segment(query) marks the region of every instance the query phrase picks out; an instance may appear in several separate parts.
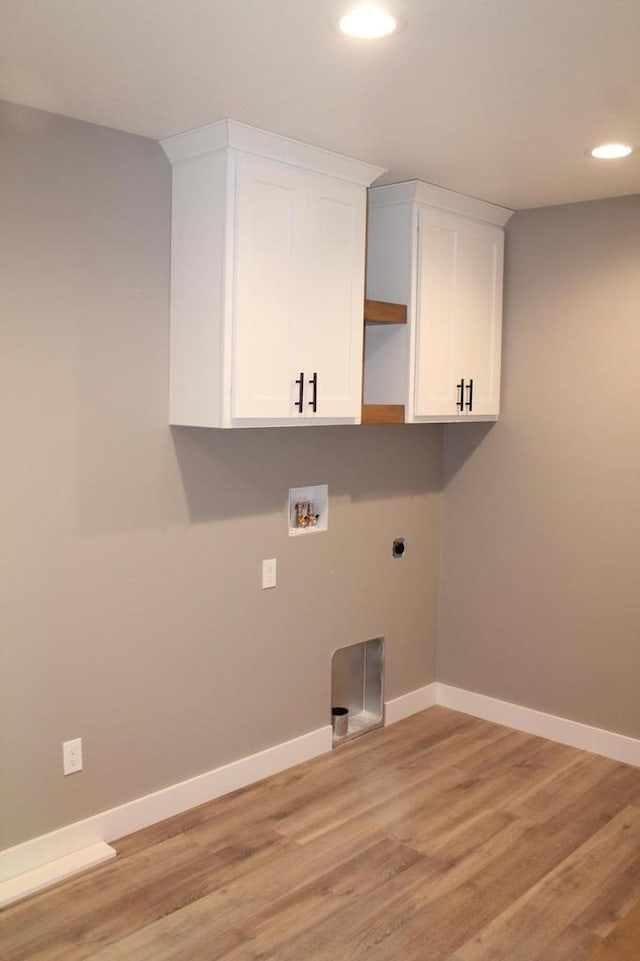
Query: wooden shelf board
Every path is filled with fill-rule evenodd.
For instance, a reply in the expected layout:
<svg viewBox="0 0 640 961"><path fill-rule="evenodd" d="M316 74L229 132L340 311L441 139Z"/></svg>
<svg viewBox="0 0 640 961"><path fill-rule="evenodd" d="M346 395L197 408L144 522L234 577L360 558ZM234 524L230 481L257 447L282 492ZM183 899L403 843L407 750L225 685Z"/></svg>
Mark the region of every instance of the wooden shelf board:
<svg viewBox="0 0 640 961"><path fill-rule="evenodd" d="M362 424L391 424L404 423L404 405L376 404L363 404L362 409Z"/></svg>
<svg viewBox="0 0 640 961"><path fill-rule="evenodd" d="M407 305L390 303L365 299L364 306L364 320L366 324L407 324Z"/></svg>

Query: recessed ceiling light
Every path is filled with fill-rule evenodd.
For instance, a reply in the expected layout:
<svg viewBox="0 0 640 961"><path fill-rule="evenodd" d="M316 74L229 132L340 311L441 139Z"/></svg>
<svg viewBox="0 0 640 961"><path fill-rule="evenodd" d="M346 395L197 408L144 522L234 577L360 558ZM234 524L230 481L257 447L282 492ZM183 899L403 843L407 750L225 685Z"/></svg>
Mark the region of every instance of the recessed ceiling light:
<svg viewBox="0 0 640 961"><path fill-rule="evenodd" d="M398 26L395 18L383 9L372 4L365 4L355 8L341 18L339 22L340 30L349 36L361 39L374 39L386 36L394 32Z"/></svg>
<svg viewBox="0 0 640 961"><path fill-rule="evenodd" d="M620 159L628 156L634 151L630 145L621 143L606 143L593 148L590 152L591 156L598 159Z"/></svg>

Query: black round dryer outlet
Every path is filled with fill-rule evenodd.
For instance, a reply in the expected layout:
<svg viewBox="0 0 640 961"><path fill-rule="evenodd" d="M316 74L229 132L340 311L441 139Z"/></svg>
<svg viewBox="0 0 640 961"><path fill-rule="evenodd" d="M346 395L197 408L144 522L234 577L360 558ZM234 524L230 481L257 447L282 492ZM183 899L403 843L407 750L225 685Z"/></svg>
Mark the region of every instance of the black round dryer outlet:
<svg viewBox="0 0 640 961"><path fill-rule="evenodd" d="M405 543L404 538L398 538L393 541L392 552L393 557L403 557L405 550Z"/></svg>

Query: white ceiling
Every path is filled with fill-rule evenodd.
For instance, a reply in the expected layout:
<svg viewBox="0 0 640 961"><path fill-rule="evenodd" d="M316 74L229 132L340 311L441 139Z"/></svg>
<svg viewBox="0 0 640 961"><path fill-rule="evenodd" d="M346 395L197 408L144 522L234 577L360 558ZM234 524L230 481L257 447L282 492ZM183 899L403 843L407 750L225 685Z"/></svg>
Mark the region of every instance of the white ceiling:
<svg viewBox="0 0 640 961"><path fill-rule="evenodd" d="M328 25L356 0L0 0L0 96L4 99L158 139L227 116L389 168L385 182L418 178L515 208L640 192L640 154L610 164L585 157L585 149L604 140L621 139L640 145L640 0L387 0L386 7L406 19L406 29L391 38L366 43L345 38Z"/></svg>

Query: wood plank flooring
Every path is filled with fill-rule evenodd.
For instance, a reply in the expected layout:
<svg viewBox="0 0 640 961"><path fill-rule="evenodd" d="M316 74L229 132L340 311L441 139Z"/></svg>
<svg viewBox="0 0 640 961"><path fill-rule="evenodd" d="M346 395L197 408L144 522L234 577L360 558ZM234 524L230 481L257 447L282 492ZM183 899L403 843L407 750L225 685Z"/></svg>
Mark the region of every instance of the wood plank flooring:
<svg viewBox="0 0 640 961"><path fill-rule="evenodd" d="M118 858L0 912L0 956L3 961L399 961L640 961L640 770L445 709L435 707L290 770L113 843Z"/></svg>

